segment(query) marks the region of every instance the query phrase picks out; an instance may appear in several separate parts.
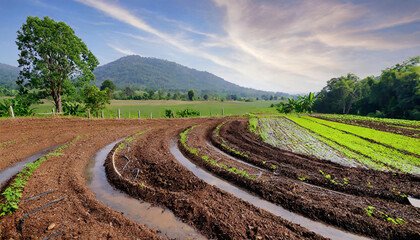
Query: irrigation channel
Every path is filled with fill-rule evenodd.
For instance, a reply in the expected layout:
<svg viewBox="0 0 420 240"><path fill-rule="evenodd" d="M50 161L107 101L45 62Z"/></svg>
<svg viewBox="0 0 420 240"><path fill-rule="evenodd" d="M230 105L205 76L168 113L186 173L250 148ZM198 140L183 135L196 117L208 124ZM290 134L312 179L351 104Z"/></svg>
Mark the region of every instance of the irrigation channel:
<svg viewBox="0 0 420 240"><path fill-rule="evenodd" d="M55 145L57 146L52 146L34 154L20 162L19 162L4 170L0 172L0 187L2 186L10 179L25 168L25 164L28 164L35 161L49 153L49 152L54 150L58 148L60 145Z"/></svg>
<svg viewBox="0 0 420 240"><path fill-rule="evenodd" d="M157 236L165 237L171 239L207 239L192 227L176 218L170 210L161 207L153 206L149 203L139 200L117 190L108 183L104 166L103 166L107 156L112 149L120 140L119 140L106 146L92 156L85 171L85 176L87 180L87 185L95 195L97 200L103 203L115 211L121 212L130 219L138 223L157 230L160 232Z"/></svg>
<svg viewBox="0 0 420 240"><path fill-rule="evenodd" d="M340 240L351 239L369 239L369 238L345 231L323 223L314 221L310 219L289 211L281 207L263 199L245 190L243 190L220 178L204 170L185 157L179 149L175 140L170 141L170 152L179 162L195 175L206 182L234 195L235 196L256 206L284 219L301 226L322 236L327 238Z"/></svg>

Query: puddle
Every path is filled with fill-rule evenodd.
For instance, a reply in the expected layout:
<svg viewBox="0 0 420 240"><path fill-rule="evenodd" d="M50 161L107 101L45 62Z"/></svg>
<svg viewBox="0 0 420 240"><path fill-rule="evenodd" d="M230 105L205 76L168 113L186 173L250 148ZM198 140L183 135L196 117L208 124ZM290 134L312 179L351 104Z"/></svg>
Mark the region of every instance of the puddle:
<svg viewBox="0 0 420 240"><path fill-rule="evenodd" d="M57 148L62 145L58 145L50 147L49 147L27 158L22 161L17 163L10 167L0 172L0 187L11 178L18 173L24 169L24 165L35 161L49 153L51 151L57 149Z"/></svg>
<svg viewBox="0 0 420 240"><path fill-rule="evenodd" d="M415 198L411 197L408 197L408 199L411 205L415 207L420 208L420 199Z"/></svg>
<svg viewBox="0 0 420 240"><path fill-rule="evenodd" d="M221 179L197 166L183 155L178 148L176 143L173 139L170 143L170 151L179 162L198 177L206 182L232 194L241 199L284 219L296 224L327 238L340 240L349 239L369 239L369 238L345 231L329 225L319 222L310 219L289 211L279 206L265 200L251 193L241 189L224 180Z"/></svg>
<svg viewBox="0 0 420 240"><path fill-rule="evenodd" d="M87 185L95 195L97 199L115 211L122 212L128 218L138 223L157 230L161 233L157 234L162 237L166 237L172 239L207 239L192 227L179 220L170 210L160 207L153 206L149 203L133 198L126 194L119 191L109 184L106 177L105 169L103 165L108 154L119 140L106 146L92 156L85 171L85 177L87 181Z"/></svg>

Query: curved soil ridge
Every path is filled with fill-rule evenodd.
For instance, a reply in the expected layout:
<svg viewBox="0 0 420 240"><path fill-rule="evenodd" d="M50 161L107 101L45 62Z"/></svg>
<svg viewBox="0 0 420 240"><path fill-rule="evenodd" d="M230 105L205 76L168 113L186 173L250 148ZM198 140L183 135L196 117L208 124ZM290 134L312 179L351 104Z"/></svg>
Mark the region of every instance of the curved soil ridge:
<svg viewBox="0 0 420 240"><path fill-rule="evenodd" d="M18 209L11 215L7 215L0 218L0 239L26 239L39 238L43 239L54 235L58 239L70 239L74 238L91 239L103 239L107 238L122 239L159 239L155 231L133 222L124 217L121 213L113 211L103 204L97 201L94 195L87 187L85 183L84 173L85 167L92 155L108 143L139 131L152 125L161 125L159 121L123 120L105 120L65 119L58 118L56 119L18 119L18 121L0 121L1 131L9 136L17 136L30 139L37 137L40 141L31 141L29 145L26 141L18 142L12 147L16 152L15 156L27 156L29 152L35 153L44 148L47 142L60 142L64 139L73 139L78 136L83 136L64 150L60 156L52 156L40 165L38 169L34 171L23 191L22 199L30 199L26 201L21 201ZM41 208L44 208L25 217L23 224L18 224L25 215ZM14 162L14 156L9 155L5 162ZM29 198L50 191L54 192L32 199ZM21 132L15 130L22 126L26 130ZM26 151L18 152L19 146Z"/></svg>
<svg viewBox="0 0 420 240"><path fill-rule="evenodd" d="M410 204L406 198L400 195L404 194L415 197L420 196L420 177L415 175L399 173L383 172L368 169L348 167L326 160L317 159L317 158L303 154L298 154L277 148L263 141L249 131L247 127L247 119L240 119L227 122L220 128L219 133L222 138L232 147L239 150L242 153L246 153L249 157L236 156L244 160L263 168L270 169L271 164L276 165L277 169L273 171L291 178L296 179L304 175L308 177L304 180L306 182L324 187L337 191L354 195L365 196L369 196L398 202L404 204ZM216 146L228 153L233 154L223 147L221 139L211 132L210 139ZM341 184L335 184L320 173L320 170L329 175L334 179ZM348 184L342 184L345 177L348 181Z"/></svg>
<svg viewBox="0 0 420 240"><path fill-rule="evenodd" d="M266 200L280 205L294 212L297 212L315 220L321 221L357 233L361 233L379 239L415 239L420 236L418 227L414 227L416 219L420 216L413 206L407 205L403 205L393 202L386 202L379 199L341 194L335 194L327 189L317 188L296 179L291 179L279 173L270 172L264 173L262 177L256 180L253 180L226 170L220 167L215 164L211 164L202 158L202 155L209 156L230 167L232 162L220 155L215 155L211 149L205 147L206 137L216 127L204 123L189 131L187 135L188 140L185 148L180 142L179 146L183 153L200 166L228 181L232 182L238 186L254 193ZM403 216L411 220L410 225L400 226L395 226L391 224L384 223L382 219L378 219L367 216L364 208L369 205L379 206L388 205L388 210L396 208L400 211L411 213ZM198 154L194 154L188 149L192 147L200 150ZM239 168L248 171L246 165ZM278 181L269 181L273 179Z"/></svg>
<svg viewBox="0 0 420 240"><path fill-rule="evenodd" d="M208 238L229 239L320 239L323 238L301 227L286 221L237 198L232 195L206 183L195 176L177 161L170 153L168 143L194 122L190 121L191 123L153 130L140 136L133 141L130 159L138 158L133 164L141 170L136 183L126 179L134 179L135 172L124 171L121 178L113 168L111 153L106 159L106 170L110 181L118 188L135 197L167 207L178 217L187 223L193 226ZM121 155L116 154L115 164L118 169L122 169L126 163ZM221 120L201 121L199 122L208 122L219 123Z"/></svg>

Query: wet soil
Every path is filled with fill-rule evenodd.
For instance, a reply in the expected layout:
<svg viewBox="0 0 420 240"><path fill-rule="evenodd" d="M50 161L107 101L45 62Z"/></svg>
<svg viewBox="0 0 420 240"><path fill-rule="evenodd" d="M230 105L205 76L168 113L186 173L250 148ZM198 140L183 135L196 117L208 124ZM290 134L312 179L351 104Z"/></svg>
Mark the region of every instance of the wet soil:
<svg viewBox="0 0 420 240"><path fill-rule="evenodd" d="M254 206L202 181L178 162L170 152L169 146L171 139L176 138L180 132L192 125L205 122L220 123L221 119L203 121L191 120L186 124L174 124L150 131L137 137L130 144L130 152L122 150L116 154L115 163L117 169L122 174L121 178L113 167L111 155L109 155L106 164L106 170L109 178L116 187L125 191L131 195L166 207L173 211L176 216L193 226L208 238L227 239L320 239L323 238L295 224L290 223L274 215ZM122 171L127 161L123 155L133 160L129 163L131 167L139 168L138 178L134 181L136 171Z"/></svg>
<svg viewBox="0 0 420 240"><path fill-rule="evenodd" d="M213 134L213 128L228 118L159 120L105 120L66 118L35 118L0 120L0 143L6 143L0 146L0 171L48 147L60 144L67 144L78 136L82 136L62 152L62 156L54 156L43 162L30 178L23 192L22 200L50 191L54 191L19 204L19 209L13 214L0 218L0 239L41 239L55 235L54 239L159 239L158 233L154 230L133 222L120 213L112 210L97 200L86 184L84 173L90 158L107 144L147 129L153 130L136 137L127 156L136 160L130 163L140 169L135 182L136 170L123 171L121 177L107 165L109 177L115 185L128 193L145 201L168 208L178 217L209 238L230 239L322 239L322 237L235 197L199 179L178 162L170 152L169 143L182 131L193 125L202 126L193 133L203 150L211 146L206 143L209 133L214 144L220 144ZM383 229L375 226L376 238L401 235L395 238L418 236L419 222L413 229L411 219L418 216L404 198L389 190L391 186L406 194L418 196L420 187L419 179L410 175L395 175L366 170L351 169L306 156L278 150L263 143L247 132L246 123L245 119L228 122L219 132L231 146L247 153L250 157L242 160L255 165L264 170L258 180L267 184L260 184L262 196L273 202L289 204L294 211L299 212L298 208L306 209L309 217L329 222L321 217L330 213L350 217L362 215L363 207L355 212L345 211L343 215L334 209L341 207L346 208L347 203L328 190L318 189L298 183L295 179L303 173L308 176L307 183L351 195L365 195L370 197L360 199L393 216L402 217L410 222L395 229L391 224ZM351 187L332 185L319 176L319 169L340 179L346 176ZM259 169L231 161L232 165L257 174ZM121 154L122 150L116 158L116 169L122 169L127 162ZM256 186L251 182L233 178L229 180L252 189ZM318 212L324 200L332 204L333 210L322 213ZM335 224L346 229L354 222L343 221ZM325 194L306 193L309 200L302 199L306 191L319 191ZM21 224L20 221L25 215L44 206L45 208L27 216ZM221 161L229 162L226 156L220 155ZM369 180L374 188L363 186ZM277 170L270 169L271 164L276 164ZM383 206L375 206L381 200Z"/></svg>
<svg viewBox="0 0 420 240"><path fill-rule="evenodd" d="M409 126L401 124L392 124L383 122L379 122L366 120L352 120L328 118L323 117L319 115L314 115L313 117L319 118L324 120L331 121L348 124L375 129L378 130L393 133L402 135L415 138L420 138L420 128L419 126L415 126L409 125ZM405 128L403 127L408 127L417 129L417 130Z"/></svg>
<svg viewBox="0 0 420 240"><path fill-rule="evenodd" d="M1 170L49 146L66 143L79 135L83 137L63 151L61 156L55 156L44 162L40 166L33 174L24 188L22 200L49 191L53 192L31 200L20 202L19 208L14 214L0 217L0 239L42 239L57 234L56 239L68 239L72 238L91 239L158 239L155 231L130 221L120 213L111 210L95 199L94 194L90 192L86 186L83 175L84 169L91 156L102 147L111 142L147 128L152 125L160 125L157 121L110 120L58 119L26 119L0 120L0 142L9 139L18 139L27 138L27 141L18 141L1 149ZM25 217L23 223L19 224L24 215L63 198L64 199L48 206L43 209ZM56 224L54 228L47 230L52 224Z"/></svg>
<svg viewBox="0 0 420 240"><path fill-rule="evenodd" d="M408 194L417 195L419 188L419 178L411 175L396 175L358 168L345 167L331 162L300 154L296 154L273 147L265 143L249 132L247 128L247 119L229 121L219 129L221 138L216 136L212 130L210 137L214 144L221 147L223 139L228 146L240 152L248 155L250 157L237 156L246 161L270 170L272 164L277 168L271 171L274 176L271 181L264 182L264 178L259 181L253 181L246 179L236 180L238 184L250 188L258 194L287 208L344 228L356 232L360 232L381 239L405 239L410 238L414 239L420 237L419 221L419 210L408 204L407 199L402 197L392 188L405 190ZM384 222L381 216L374 218L367 216L366 211L367 206L373 206L394 218L400 217L412 221L405 225L396 225ZM325 188L344 193L342 195L329 192ZM319 172L321 170L332 177L328 179ZM195 138L189 142L196 144L200 138ZM343 184L342 178L348 178L348 184ZM297 179L303 176L307 176L304 181ZM322 187L317 189L310 185L316 185ZM334 180L340 184L333 184L330 179ZM231 181L238 177L231 176ZM195 135L206 135L202 132ZM193 134L199 128L192 130ZM311 184L299 184L303 182ZM370 182L369 187L365 184Z"/></svg>

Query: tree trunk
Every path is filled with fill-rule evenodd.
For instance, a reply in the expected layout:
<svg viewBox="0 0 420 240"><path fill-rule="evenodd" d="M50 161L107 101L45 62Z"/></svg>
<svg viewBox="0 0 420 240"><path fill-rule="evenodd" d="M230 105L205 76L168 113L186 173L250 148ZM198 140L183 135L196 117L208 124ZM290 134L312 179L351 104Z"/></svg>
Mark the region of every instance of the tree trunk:
<svg viewBox="0 0 420 240"><path fill-rule="evenodd" d="M59 91L53 91L52 96L56 107L57 113L61 113L62 111L61 95L57 92Z"/></svg>
<svg viewBox="0 0 420 240"><path fill-rule="evenodd" d="M341 113L345 114L346 108L346 102L347 101L343 100L343 112Z"/></svg>

